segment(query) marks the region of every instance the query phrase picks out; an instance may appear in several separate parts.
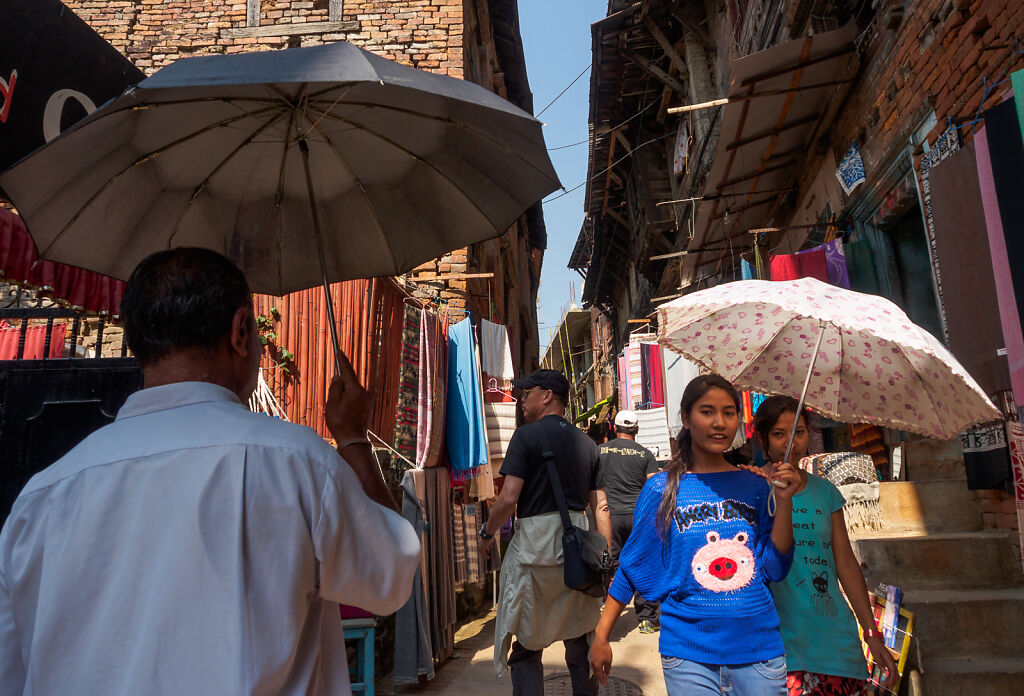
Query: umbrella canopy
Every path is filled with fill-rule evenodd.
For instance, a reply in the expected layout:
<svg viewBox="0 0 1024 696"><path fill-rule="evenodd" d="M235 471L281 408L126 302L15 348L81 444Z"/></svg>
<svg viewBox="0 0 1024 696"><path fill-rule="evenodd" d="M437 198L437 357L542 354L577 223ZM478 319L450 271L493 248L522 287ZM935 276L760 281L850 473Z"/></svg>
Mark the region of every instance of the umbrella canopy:
<svg viewBox="0 0 1024 696"><path fill-rule="evenodd" d="M329 281L400 274L447 252L503 234L527 208L560 186L545 149L540 122L502 98L472 83L403 66L343 42L316 47L185 59L166 67L0 175L0 184L23 216L42 257L125 279L140 260L154 251L180 246L201 246L223 253L239 264L255 291L279 295ZM323 270L315 232L318 220L323 231Z"/></svg>
<svg viewBox="0 0 1024 696"><path fill-rule="evenodd" d="M912 323L903 311L882 297L844 290L810 278L787 282L737 281L682 297L659 308L659 341L732 382L739 388L799 398L807 380L805 405L835 420L893 427L937 438L951 438L973 424L1002 417L975 381L933 335Z"/></svg>

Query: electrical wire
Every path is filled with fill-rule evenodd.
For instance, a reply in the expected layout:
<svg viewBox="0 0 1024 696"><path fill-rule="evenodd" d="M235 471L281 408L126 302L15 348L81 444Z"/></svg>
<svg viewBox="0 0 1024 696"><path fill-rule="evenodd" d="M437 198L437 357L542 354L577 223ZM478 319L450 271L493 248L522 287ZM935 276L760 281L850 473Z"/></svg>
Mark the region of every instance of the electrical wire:
<svg viewBox="0 0 1024 696"><path fill-rule="evenodd" d="M535 114L535 118L538 118L563 95L592 67L592 62L566 87L550 102L539 112Z"/></svg>
<svg viewBox="0 0 1024 696"><path fill-rule="evenodd" d="M609 132L616 130L629 123L640 116L653 106L659 102L653 101L642 109L617 125L610 129ZM555 151L573 147L590 142L590 138L589 138L570 144L546 149L549 151Z"/></svg>

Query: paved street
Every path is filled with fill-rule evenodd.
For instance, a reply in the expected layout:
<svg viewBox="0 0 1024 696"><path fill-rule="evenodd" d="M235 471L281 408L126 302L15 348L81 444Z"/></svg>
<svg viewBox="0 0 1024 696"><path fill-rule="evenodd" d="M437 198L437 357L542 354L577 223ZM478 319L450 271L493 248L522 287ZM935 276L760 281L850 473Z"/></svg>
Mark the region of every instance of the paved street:
<svg viewBox="0 0 1024 696"><path fill-rule="evenodd" d="M433 681L417 686L401 686L397 693L402 695L439 694L458 694L467 696L512 694L509 678L498 679L494 676L493 663L494 611L482 617L464 624L457 633L455 657L442 665ZM602 696L663 696L665 692L657 649L658 635L641 635L637 629L637 621L631 607L624 612L613 635L614 662L609 687L602 691ZM548 648L544 654L547 696L569 695L567 672L563 656L563 646L559 643ZM389 677L377 683L377 693L383 696L394 695L395 691Z"/></svg>

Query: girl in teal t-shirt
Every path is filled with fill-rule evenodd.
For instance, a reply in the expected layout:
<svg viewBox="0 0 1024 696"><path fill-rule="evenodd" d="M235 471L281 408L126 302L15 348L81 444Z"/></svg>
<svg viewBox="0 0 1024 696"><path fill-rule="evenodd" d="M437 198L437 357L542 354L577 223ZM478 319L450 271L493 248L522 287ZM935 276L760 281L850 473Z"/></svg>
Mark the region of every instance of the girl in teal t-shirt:
<svg viewBox="0 0 1024 696"><path fill-rule="evenodd" d="M864 578L848 538L843 512L844 498L833 483L800 470L801 482L793 498L794 556L792 568L784 580L769 585L779 614L789 673L787 681L789 696L859 696L867 694L867 668L857 631L857 620L861 625L871 653L882 669L883 683L896 673L896 664L885 644L873 618ZM777 396L765 400L755 415L754 430L770 464L775 467L784 457L799 403L792 398ZM790 460L794 465L805 456L809 438L806 415L800 413ZM840 590L840 583L850 601L848 605Z"/></svg>

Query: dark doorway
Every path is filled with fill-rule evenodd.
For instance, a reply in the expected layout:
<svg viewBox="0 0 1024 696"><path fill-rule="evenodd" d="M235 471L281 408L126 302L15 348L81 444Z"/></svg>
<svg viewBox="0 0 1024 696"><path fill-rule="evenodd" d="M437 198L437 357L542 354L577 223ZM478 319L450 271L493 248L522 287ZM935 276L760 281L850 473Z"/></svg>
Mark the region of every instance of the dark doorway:
<svg viewBox="0 0 1024 696"><path fill-rule="evenodd" d="M912 321L942 340L943 333L933 283L931 261L922 216L918 205L913 205L886 229L892 246L895 264L899 277L899 290L893 299L907 314Z"/></svg>

